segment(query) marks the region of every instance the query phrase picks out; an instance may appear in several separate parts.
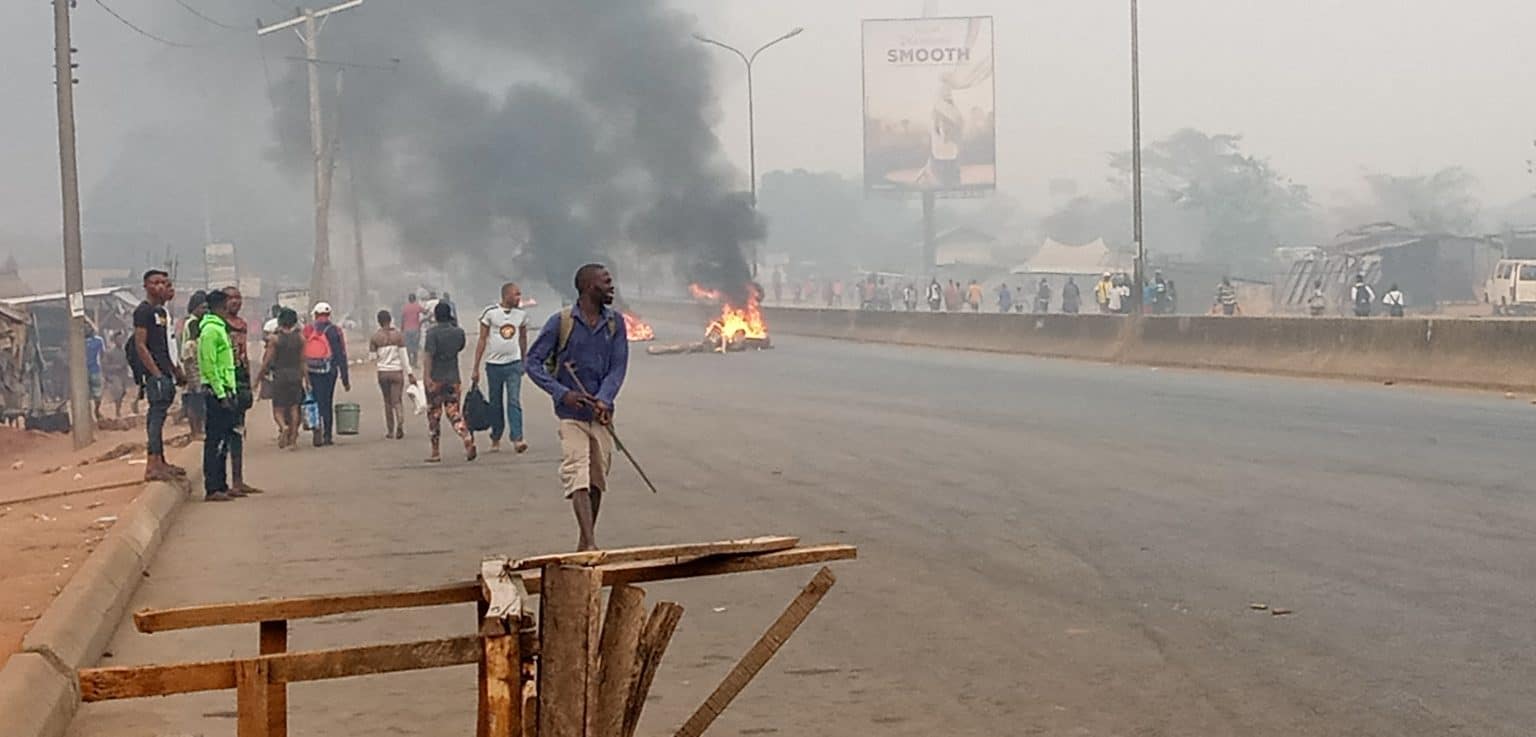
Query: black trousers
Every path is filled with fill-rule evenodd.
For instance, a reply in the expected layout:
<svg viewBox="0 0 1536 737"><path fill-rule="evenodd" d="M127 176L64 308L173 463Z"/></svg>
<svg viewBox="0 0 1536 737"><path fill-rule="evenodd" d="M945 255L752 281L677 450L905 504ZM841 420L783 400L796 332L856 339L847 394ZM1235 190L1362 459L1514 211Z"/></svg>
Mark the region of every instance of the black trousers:
<svg viewBox="0 0 1536 737"><path fill-rule="evenodd" d="M232 437L236 431L238 414L234 409L228 408L211 394L205 396L207 411L203 458L203 468L206 493L211 493L229 490L228 479L228 463Z"/></svg>

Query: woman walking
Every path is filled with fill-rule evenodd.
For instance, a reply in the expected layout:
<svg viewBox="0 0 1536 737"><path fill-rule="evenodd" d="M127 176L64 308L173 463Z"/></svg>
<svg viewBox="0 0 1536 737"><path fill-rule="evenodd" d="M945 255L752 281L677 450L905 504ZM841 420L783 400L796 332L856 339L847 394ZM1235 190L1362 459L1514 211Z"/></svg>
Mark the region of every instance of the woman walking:
<svg viewBox="0 0 1536 737"><path fill-rule="evenodd" d="M284 309L278 317L278 330L267 339L261 371L257 372L258 392L263 381L268 383L273 403L274 415L279 425L279 448L296 449L302 403L308 390L307 375L303 354L304 340L298 328L298 315L293 309Z"/></svg>
<svg viewBox="0 0 1536 737"><path fill-rule="evenodd" d="M465 332L456 324L451 304L443 300L434 307L434 326L428 331L422 352L423 370L428 398L428 422L431 446L431 456L425 460L429 463L441 463L440 444L442 415L446 413L455 430L463 440L467 460L474 461L478 456L473 437L463 419L460 408L462 383L459 365L459 358L467 343Z"/></svg>
<svg viewBox="0 0 1536 737"><path fill-rule="evenodd" d="M376 357L377 377L383 400L386 419L386 439L404 439L403 393L407 382L408 351L404 333L394 327L391 313L387 310L380 310L376 316L379 328L370 340L370 352ZM415 379L413 373L409 378L409 383L414 384Z"/></svg>

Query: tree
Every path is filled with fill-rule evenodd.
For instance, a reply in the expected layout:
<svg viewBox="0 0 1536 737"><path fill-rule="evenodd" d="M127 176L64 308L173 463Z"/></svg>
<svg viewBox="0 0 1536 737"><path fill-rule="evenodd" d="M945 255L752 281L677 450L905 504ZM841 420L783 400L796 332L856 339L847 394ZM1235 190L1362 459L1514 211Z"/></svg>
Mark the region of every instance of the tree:
<svg viewBox="0 0 1536 737"><path fill-rule="evenodd" d="M1382 174L1370 174L1365 177L1373 202L1371 220L1393 222L1424 232L1468 235L1476 232L1482 204L1471 192L1477 183L1475 177L1461 167L1448 167L1426 176L1401 176Z"/></svg>

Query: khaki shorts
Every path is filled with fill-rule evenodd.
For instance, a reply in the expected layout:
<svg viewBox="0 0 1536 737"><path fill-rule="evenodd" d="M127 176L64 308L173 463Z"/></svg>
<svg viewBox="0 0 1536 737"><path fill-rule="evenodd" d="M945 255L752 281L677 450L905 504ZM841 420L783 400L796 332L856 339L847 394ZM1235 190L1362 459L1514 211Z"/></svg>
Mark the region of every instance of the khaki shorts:
<svg viewBox="0 0 1536 737"><path fill-rule="evenodd" d="M613 448L612 436L605 427L597 423L562 419L559 426L562 456L560 474L565 496L569 498L578 490L587 489L606 490L606 474L610 467Z"/></svg>

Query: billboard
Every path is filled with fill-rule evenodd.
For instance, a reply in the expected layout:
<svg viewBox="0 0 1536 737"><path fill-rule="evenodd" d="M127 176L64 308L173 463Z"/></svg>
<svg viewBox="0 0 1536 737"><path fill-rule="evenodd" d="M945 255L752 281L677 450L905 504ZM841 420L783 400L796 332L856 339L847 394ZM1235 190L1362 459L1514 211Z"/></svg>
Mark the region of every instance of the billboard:
<svg viewBox="0 0 1536 737"><path fill-rule="evenodd" d="M996 188L994 54L992 17L976 17L866 20L863 25L864 119L864 167L866 188L871 191L900 192L977 192Z"/></svg>
<svg viewBox="0 0 1536 737"><path fill-rule="evenodd" d="M210 290L239 285L235 245L230 243L213 243L205 246L204 256L205 260L205 287Z"/></svg>

